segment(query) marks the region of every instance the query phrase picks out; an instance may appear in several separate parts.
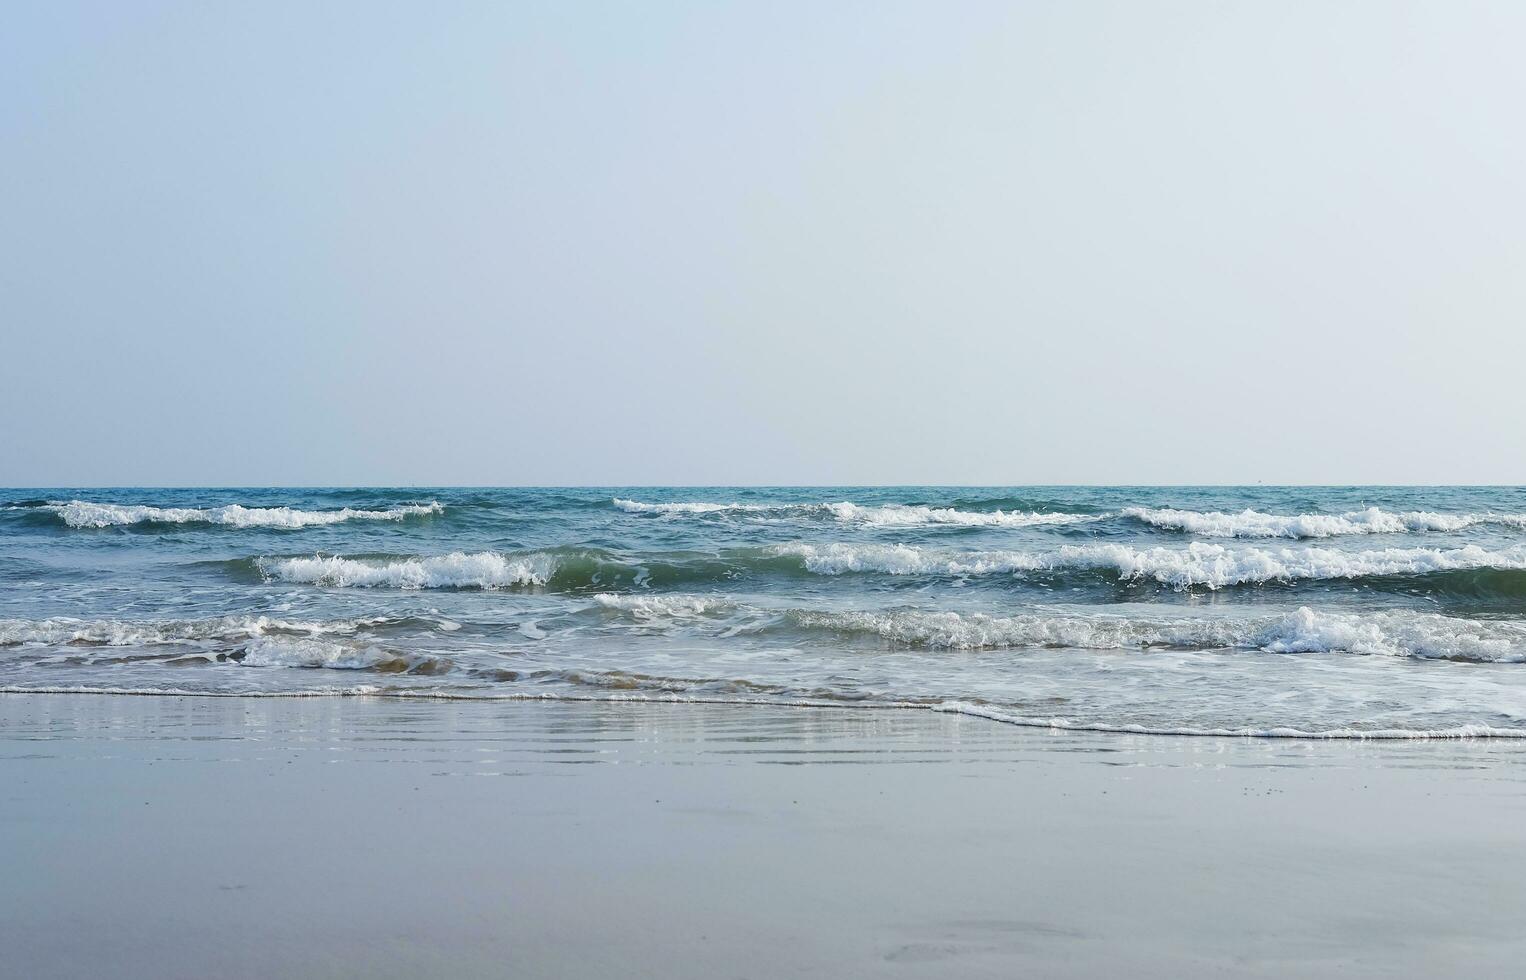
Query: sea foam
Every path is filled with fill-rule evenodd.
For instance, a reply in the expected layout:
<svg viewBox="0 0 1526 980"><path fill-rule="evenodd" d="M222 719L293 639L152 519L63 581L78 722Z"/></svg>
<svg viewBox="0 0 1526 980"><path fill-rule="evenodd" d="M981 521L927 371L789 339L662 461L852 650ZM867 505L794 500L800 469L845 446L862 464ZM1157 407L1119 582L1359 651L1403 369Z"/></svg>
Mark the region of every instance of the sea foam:
<svg viewBox="0 0 1526 980"><path fill-rule="evenodd" d="M244 527L297 528L335 524L353 520L401 520L408 517L442 513L444 507L437 502L376 510L346 508L329 511L307 511L284 506L275 508L246 507L236 504L213 508L166 508L144 505L117 505L74 500L66 503L49 503L40 508L55 514L68 526L78 528L100 528L141 524L208 524Z"/></svg>
<svg viewBox="0 0 1526 980"><path fill-rule="evenodd" d="M352 634L363 628L387 622L383 617L322 622L285 620L266 616L245 616L194 620L139 621L116 619L91 620L57 617L42 620L0 619L0 646L38 644L122 647L204 641L233 641L279 634L314 636L329 634Z"/></svg>
<svg viewBox="0 0 1526 980"><path fill-rule="evenodd" d="M1482 524L1526 527L1526 515L1485 513L1451 514L1424 511L1390 512L1376 507L1340 514L1313 514L1279 515L1248 509L1238 513L1157 508L1129 507L1120 511L1123 515L1160 528L1213 537L1260 538L1319 538L1359 534L1393 534L1415 532L1451 532Z"/></svg>
<svg viewBox="0 0 1526 980"><path fill-rule="evenodd" d="M1183 548L1138 548L1121 544L1074 545L1046 551L947 552L910 545L792 543L773 547L776 554L797 557L808 571L829 575L859 572L905 575L970 576L1075 570L1114 571L1121 580L1153 580L1180 590L1199 586L1214 589L1241 584L1427 574L1432 572L1477 569L1526 569L1526 544L1495 552L1473 545L1452 549L1398 548L1353 552L1317 547L1287 548L1231 547L1195 542Z"/></svg>
<svg viewBox="0 0 1526 980"><path fill-rule="evenodd" d="M1017 528L1043 526L1061 526L1099 521L1105 516L1056 512L974 511L913 505L864 506L848 502L819 505L840 522L885 527L948 525L968 527Z"/></svg>
<svg viewBox="0 0 1526 980"><path fill-rule="evenodd" d="M730 513L767 513L828 518L842 523L874 527L907 527L945 525L968 527L1015 528L1080 524L1104 519L1107 515L1078 514L1061 512L975 511L907 504L864 505L849 502L759 504L755 503L669 502L649 503L614 497L613 505L625 512L671 516L685 516Z"/></svg>
<svg viewBox="0 0 1526 980"><path fill-rule="evenodd" d="M271 580L337 587L376 587L406 589L444 588L464 588L493 589L545 585L556 570L557 562L553 556L535 553L517 556L488 552L471 553L455 552L444 556L377 561L369 561L328 556L277 559L263 558L257 562L263 574Z"/></svg>
<svg viewBox="0 0 1526 980"><path fill-rule="evenodd" d="M356 645L315 639L276 637L261 637L247 644L238 660L244 667L288 667L399 672L424 669L431 673L438 672L443 662L427 655L388 650L376 645Z"/></svg>
<svg viewBox="0 0 1526 980"><path fill-rule="evenodd" d="M1343 653L1498 663L1526 663L1526 623L1465 620L1441 615L1398 610L1367 614L1320 612L1304 607L1283 615L1233 618L1134 617L1117 615L1031 614L1001 617L979 614L913 610L865 611L790 610L787 617L797 626L853 635L869 635L897 645L935 649L1064 648L1101 650L1167 648L1196 650L1239 649L1285 654L1310 653Z"/></svg>

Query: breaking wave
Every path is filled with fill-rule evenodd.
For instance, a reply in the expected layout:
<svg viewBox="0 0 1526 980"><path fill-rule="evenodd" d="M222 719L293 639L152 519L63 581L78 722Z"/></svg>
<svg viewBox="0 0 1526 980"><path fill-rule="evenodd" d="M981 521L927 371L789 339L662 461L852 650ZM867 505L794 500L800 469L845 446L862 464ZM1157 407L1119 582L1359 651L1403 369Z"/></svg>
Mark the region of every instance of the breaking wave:
<svg viewBox="0 0 1526 980"><path fill-rule="evenodd" d="M1093 522L1106 516L1057 512L973 511L912 505L863 506L847 502L820 505L833 517L840 522L885 527L952 525L966 527L1001 527L1016 528L1040 526L1059 526Z"/></svg>
<svg viewBox="0 0 1526 980"><path fill-rule="evenodd" d="M920 505L896 504L869 506L848 502L785 504L685 502L648 503L614 497L613 506L627 512L672 516L729 513L773 513L823 517L847 524L875 527L918 527L944 525L965 527L1012 528L1071 525L1102 520L1106 515L1081 514L1060 512L978 511Z"/></svg>
<svg viewBox="0 0 1526 980"><path fill-rule="evenodd" d="M1474 545L1453 549L1399 548L1354 552L1314 547L1269 549L1252 547L1233 549L1213 544L1193 543L1184 548L1140 548L1119 544L1074 545L1042 552L942 552L910 545L794 544L776 546L775 553L796 557L812 572L828 575L871 572L895 575L941 575L959 577L1040 572L1103 571L1125 581L1149 580L1181 590L1199 587L1210 589L1258 583L1425 575L1444 572L1485 570L1526 571L1526 544L1501 551L1489 551Z"/></svg>
<svg viewBox="0 0 1526 980"><path fill-rule="evenodd" d="M1004 575L1046 579L1077 577L1127 584L1154 584L1180 591L1335 580L1412 580L1424 577L1437 594L1526 596L1526 543L1495 552L1473 545L1451 549L1405 548L1353 551L1316 547L1230 547L1197 541L1182 547L1138 548L1122 544L1088 544L1033 551L961 551L902 544L796 543L732 550L712 554L666 553L628 556L592 549L560 549L515 553L485 552L378 558L327 556L258 558L251 563L264 580L342 588L443 589L544 589L551 592L614 591L720 585L751 578L852 575L857 574L964 579ZM249 567L247 560L236 560L232 567Z"/></svg>
<svg viewBox="0 0 1526 980"><path fill-rule="evenodd" d="M92 620L57 617L41 620L0 619L0 646L35 644L120 647L157 645L201 641L235 641L281 634L309 637L334 634L353 634L360 630L396 621L381 617L324 622L287 620L265 616L240 616L198 620L138 621L114 619Z"/></svg>
<svg viewBox="0 0 1526 980"><path fill-rule="evenodd" d="M402 520L406 517L439 514L445 509L438 502L401 506L383 510L373 510L346 508L328 511L306 511L283 506L270 508L246 507L236 504L213 508L164 508L155 506L106 504L75 500L64 503L53 502L42 504L39 509L54 514L68 526L76 528L100 528L141 524L204 524L242 527L298 528L336 524L353 520Z"/></svg>
<svg viewBox="0 0 1526 980"><path fill-rule="evenodd" d="M621 498L613 498L612 504L618 509L631 513L648 513L664 515L688 515L730 512L756 512L797 509L800 505L780 505L735 503L679 502L650 503Z"/></svg>
<svg viewBox="0 0 1526 980"><path fill-rule="evenodd" d="M1210 537L1255 538L1317 538L1361 534L1392 534L1416 532L1451 532L1482 524L1526 527L1526 515L1485 513L1469 514L1451 514L1425 511L1389 512L1376 507L1340 514L1313 514L1277 515L1248 509L1237 513L1214 511L1207 512L1164 508L1127 507L1120 511L1123 515L1156 527Z"/></svg>
<svg viewBox="0 0 1526 980"><path fill-rule="evenodd" d="M260 637L232 657L246 667L283 667L364 670L386 673L440 673L449 668L449 661L424 654L387 649L374 644L358 645L304 638Z"/></svg>
<svg viewBox="0 0 1526 980"><path fill-rule="evenodd" d="M319 556L281 559L260 559L257 564L267 578L280 581L336 587L382 587L404 589L448 588L475 588L484 590L546 585L556 570L558 560L549 554L537 553L514 557L493 552L468 553L456 552L444 556L403 559L377 562L330 556Z"/></svg>
<svg viewBox="0 0 1526 980"><path fill-rule="evenodd" d="M620 594L602 593L592 597L599 608L622 612L639 621L673 620L697 617L735 609L735 604L727 600L715 597L653 594Z"/></svg>
<svg viewBox="0 0 1526 980"><path fill-rule="evenodd" d="M1302 607L1283 616L1230 619L1136 618L1114 615L1030 614L1006 617L917 610L865 611L788 610L786 618L797 626L851 636L865 636L908 647L963 650L1011 648L1053 648L1107 650L1165 648L1196 650L1237 649L1282 654L1313 653L1346 653L1493 663L1526 663L1526 623L1479 621L1407 611L1389 611L1363 615L1315 611Z"/></svg>

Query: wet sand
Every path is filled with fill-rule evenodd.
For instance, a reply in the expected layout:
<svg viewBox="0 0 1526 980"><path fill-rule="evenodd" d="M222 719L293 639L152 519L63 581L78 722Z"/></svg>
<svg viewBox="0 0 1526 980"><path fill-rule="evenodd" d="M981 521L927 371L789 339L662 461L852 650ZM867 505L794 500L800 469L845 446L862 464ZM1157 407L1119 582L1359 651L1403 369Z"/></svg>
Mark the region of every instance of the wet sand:
<svg viewBox="0 0 1526 980"><path fill-rule="evenodd" d="M926 712L682 705L0 695L0 977L62 977L875 977L1516 976L1526 954L1526 747L1506 742L1331 743L1051 733Z"/></svg>

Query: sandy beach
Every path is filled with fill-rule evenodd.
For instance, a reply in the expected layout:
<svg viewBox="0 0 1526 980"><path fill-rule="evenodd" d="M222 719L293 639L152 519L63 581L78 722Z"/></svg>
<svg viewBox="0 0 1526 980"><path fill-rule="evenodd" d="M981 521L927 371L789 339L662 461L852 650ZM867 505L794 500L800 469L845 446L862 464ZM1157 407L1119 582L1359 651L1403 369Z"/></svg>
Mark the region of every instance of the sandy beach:
<svg viewBox="0 0 1526 980"><path fill-rule="evenodd" d="M1387 976L1513 976L1526 949L1521 931L1526 762L1517 745L1489 741L1372 743L1060 734L920 711L639 704L431 702L357 698L200 698L6 695L0 701L0 830L8 864L0 883L0 973L12 977L458 977Z"/></svg>

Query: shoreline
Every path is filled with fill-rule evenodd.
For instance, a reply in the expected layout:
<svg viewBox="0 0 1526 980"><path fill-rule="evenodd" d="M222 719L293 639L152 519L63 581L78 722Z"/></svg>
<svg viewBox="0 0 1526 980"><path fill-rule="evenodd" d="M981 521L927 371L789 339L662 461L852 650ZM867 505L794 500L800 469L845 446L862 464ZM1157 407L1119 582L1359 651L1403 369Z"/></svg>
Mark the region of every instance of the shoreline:
<svg viewBox="0 0 1526 980"><path fill-rule="evenodd" d="M10 845L11 871L0 883L0 938L16 976L384 976L664 977L1095 976L1512 976L1526 948L1518 928L1526 869L1517 831L1526 812L1526 756L1500 740L1381 742L1183 738L1028 730L954 714L632 702L469 701L381 698L120 698L44 694L0 697L0 828Z"/></svg>
<svg viewBox="0 0 1526 980"><path fill-rule="evenodd" d="M618 704L866 711L903 711L961 715L1010 728L1104 736L1129 736L1198 739L1269 740L1325 742L1424 742L1513 741L1526 740L1526 729L1470 724L1441 730L1344 728L1318 731L1281 727L1262 729L1209 729L1075 722L1062 718L1048 719L1008 714L1001 708L961 701L929 702L861 702L806 699L755 699L694 696L531 694L527 693L469 694L421 689L417 690L318 689L297 691L206 691L166 688L89 688L81 686L0 686L0 697L57 696L279 700L359 699L426 702Z"/></svg>

